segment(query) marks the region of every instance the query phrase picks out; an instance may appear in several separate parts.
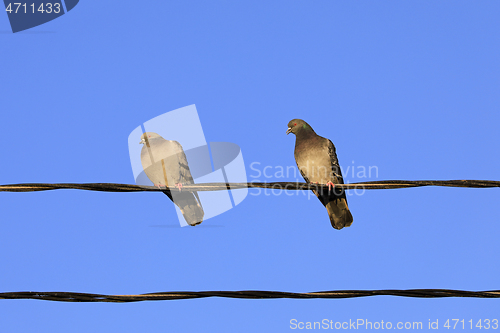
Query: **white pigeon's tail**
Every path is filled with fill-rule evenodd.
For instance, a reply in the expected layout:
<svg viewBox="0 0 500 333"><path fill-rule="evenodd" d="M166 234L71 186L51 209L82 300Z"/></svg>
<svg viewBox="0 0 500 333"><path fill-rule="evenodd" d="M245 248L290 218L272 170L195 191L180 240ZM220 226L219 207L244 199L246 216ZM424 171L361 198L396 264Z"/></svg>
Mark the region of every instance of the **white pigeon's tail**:
<svg viewBox="0 0 500 333"><path fill-rule="evenodd" d="M177 205L183 215L184 218L189 225L194 226L202 223L204 215L204 211L200 203L197 199L193 193L189 192L178 192L173 195L170 191L163 192Z"/></svg>
<svg viewBox="0 0 500 333"><path fill-rule="evenodd" d="M199 224L203 222L204 213L203 209L198 201L197 201L192 193L189 193L190 197L186 196L186 199L179 202L175 201L175 202L181 211L186 221L189 225L194 226Z"/></svg>

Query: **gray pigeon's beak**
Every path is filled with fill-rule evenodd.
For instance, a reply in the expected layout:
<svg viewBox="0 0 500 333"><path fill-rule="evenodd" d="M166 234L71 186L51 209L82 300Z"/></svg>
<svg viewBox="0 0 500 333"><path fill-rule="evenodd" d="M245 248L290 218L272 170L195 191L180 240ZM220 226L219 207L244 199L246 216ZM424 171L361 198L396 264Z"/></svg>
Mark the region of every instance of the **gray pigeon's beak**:
<svg viewBox="0 0 500 333"><path fill-rule="evenodd" d="M287 136L290 132L291 134L292 129L293 128L289 127L286 132Z"/></svg>
<svg viewBox="0 0 500 333"><path fill-rule="evenodd" d="M143 139L138 143L143 144L145 143L145 140Z"/></svg>

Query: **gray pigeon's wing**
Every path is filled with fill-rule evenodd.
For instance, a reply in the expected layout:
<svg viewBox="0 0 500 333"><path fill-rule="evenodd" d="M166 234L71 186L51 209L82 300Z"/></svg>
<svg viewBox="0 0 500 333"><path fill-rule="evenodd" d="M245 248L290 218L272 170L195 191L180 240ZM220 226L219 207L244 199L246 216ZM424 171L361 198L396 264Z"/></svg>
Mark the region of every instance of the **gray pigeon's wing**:
<svg viewBox="0 0 500 333"><path fill-rule="evenodd" d="M334 189L332 194L328 193L327 195L323 194L319 199L324 203L329 215L332 227L336 229L341 229L344 227L349 227L353 221L352 215L348 207L346 195L344 191L337 193L335 189ZM341 173L341 169L338 161L334 144L328 139L328 152L331 163L332 176L331 182L339 184L345 184Z"/></svg>
<svg viewBox="0 0 500 333"><path fill-rule="evenodd" d="M340 166L338 160L335 147L331 140L327 139L325 140L328 140L328 154L330 158L332 174L332 178L331 180L333 183L344 184Z"/></svg>

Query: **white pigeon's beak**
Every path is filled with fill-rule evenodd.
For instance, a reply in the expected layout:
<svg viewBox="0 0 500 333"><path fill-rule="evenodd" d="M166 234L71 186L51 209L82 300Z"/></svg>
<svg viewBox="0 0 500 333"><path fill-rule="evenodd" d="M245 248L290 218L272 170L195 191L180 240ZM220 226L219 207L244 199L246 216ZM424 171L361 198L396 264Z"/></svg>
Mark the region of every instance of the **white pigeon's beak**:
<svg viewBox="0 0 500 333"><path fill-rule="evenodd" d="M291 134L292 129L293 128L289 127L288 128L286 132L287 136L290 132Z"/></svg>

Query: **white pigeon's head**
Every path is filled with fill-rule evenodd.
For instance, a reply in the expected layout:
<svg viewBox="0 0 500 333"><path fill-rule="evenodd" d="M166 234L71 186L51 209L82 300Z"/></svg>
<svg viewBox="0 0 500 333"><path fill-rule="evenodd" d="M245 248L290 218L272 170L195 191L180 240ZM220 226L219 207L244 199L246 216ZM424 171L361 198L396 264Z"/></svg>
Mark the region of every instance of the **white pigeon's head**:
<svg viewBox="0 0 500 333"><path fill-rule="evenodd" d="M141 141L138 143L143 144L147 143L146 142L147 139L148 141L155 138L162 138L159 134L152 132L146 132L141 135Z"/></svg>

